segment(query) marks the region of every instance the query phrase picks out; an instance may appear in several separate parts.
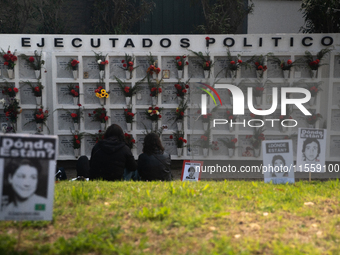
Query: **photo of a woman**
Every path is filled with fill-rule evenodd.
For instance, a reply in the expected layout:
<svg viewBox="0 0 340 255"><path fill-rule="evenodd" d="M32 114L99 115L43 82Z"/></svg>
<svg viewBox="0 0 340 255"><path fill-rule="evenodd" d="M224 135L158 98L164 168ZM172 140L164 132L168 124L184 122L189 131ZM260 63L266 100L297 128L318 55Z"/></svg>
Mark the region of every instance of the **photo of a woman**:
<svg viewBox="0 0 340 255"><path fill-rule="evenodd" d="M1 211L8 211L6 212L18 211L22 212L29 211L33 212L36 205L43 205L47 203L47 182L48 176L47 171L41 171L48 168L48 161L33 159L18 159L5 159L5 163L1 207Z"/></svg>
<svg viewBox="0 0 340 255"><path fill-rule="evenodd" d="M319 159L318 159L320 152L320 142L315 138L307 138L303 143L302 149L302 153L303 157L302 159L303 161L312 162L319 162Z"/></svg>
<svg viewBox="0 0 340 255"><path fill-rule="evenodd" d="M284 177L288 177L288 173L287 171L285 172L283 167L286 165L285 159L280 155L275 155L272 160L272 165L274 170L273 171L271 175L271 177L276 177L280 178Z"/></svg>

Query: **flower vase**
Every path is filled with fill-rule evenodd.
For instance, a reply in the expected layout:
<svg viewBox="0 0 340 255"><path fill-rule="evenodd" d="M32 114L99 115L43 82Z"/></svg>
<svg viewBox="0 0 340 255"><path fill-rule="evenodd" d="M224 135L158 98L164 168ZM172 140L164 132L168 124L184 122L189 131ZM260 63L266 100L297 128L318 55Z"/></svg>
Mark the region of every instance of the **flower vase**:
<svg viewBox="0 0 340 255"><path fill-rule="evenodd" d="M100 105L104 105L105 103L105 98L99 98L100 104Z"/></svg>
<svg viewBox="0 0 340 255"><path fill-rule="evenodd" d="M180 157L181 157L183 152L183 148L177 148L177 156Z"/></svg>
<svg viewBox="0 0 340 255"><path fill-rule="evenodd" d="M132 123L126 123L127 127L127 131L130 132L132 128Z"/></svg>
<svg viewBox="0 0 340 255"><path fill-rule="evenodd" d="M203 125L203 130L206 131L208 130L208 124L210 123L204 122Z"/></svg>
<svg viewBox="0 0 340 255"><path fill-rule="evenodd" d="M255 97L256 105L259 106L260 106L262 102L262 97L261 96L257 96Z"/></svg>
<svg viewBox="0 0 340 255"><path fill-rule="evenodd" d="M78 74L77 70L73 70L73 76L74 80L77 80L78 76Z"/></svg>
<svg viewBox="0 0 340 255"><path fill-rule="evenodd" d="M11 125L12 127L14 132L18 131L17 130L17 122L12 122Z"/></svg>
<svg viewBox="0 0 340 255"><path fill-rule="evenodd" d="M263 75L264 71L262 70L256 70L256 74L258 79L261 78L263 78Z"/></svg>
<svg viewBox="0 0 340 255"><path fill-rule="evenodd" d="M312 79L316 79L317 77L317 71L319 70L312 70Z"/></svg>
<svg viewBox="0 0 340 255"><path fill-rule="evenodd" d="M101 80L102 79L104 78L104 70L100 70L99 75Z"/></svg>
<svg viewBox="0 0 340 255"><path fill-rule="evenodd" d="M182 130L183 124L182 126L183 122L181 121L179 121L175 124L177 124L177 130L180 131Z"/></svg>
<svg viewBox="0 0 340 255"><path fill-rule="evenodd" d="M233 132L235 127L234 126L234 125L229 124L229 132Z"/></svg>
<svg viewBox="0 0 340 255"><path fill-rule="evenodd" d="M152 130L157 130L157 121L152 121Z"/></svg>
<svg viewBox="0 0 340 255"><path fill-rule="evenodd" d="M43 123L36 123L36 127L38 131L38 132L42 132L43 130Z"/></svg>
<svg viewBox="0 0 340 255"><path fill-rule="evenodd" d="M153 72L153 79L155 79L156 80L158 75L157 74L156 72Z"/></svg>
<svg viewBox="0 0 340 255"><path fill-rule="evenodd" d="M74 125L74 129L75 131L79 131L79 123L74 122L73 125Z"/></svg>
<svg viewBox="0 0 340 255"><path fill-rule="evenodd" d="M209 77L210 70L204 70L204 75L205 79L208 79Z"/></svg>
<svg viewBox="0 0 340 255"><path fill-rule="evenodd" d="M177 96L177 101L179 105L182 101L182 98L179 96Z"/></svg>
<svg viewBox="0 0 340 255"><path fill-rule="evenodd" d="M80 155L80 148L75 148L74 151L74 155L77 159Z"/></svg>
<svg viewBox="0 0 340 255"><path fill-rule="evenodd" d="M288 127L282 126L281 122L279 125L279 129L281 133L283 133L287 132Z"/></svg>
<svg viewBox="0 0 340 255"><path fill-rule="evenodd" d="M259 157L260 155L260 148L254 148L254 157Z"/></svg>
<svg viewBox="0 0 340 255"><path fill-rule="evenodd" d="M14 70L12 69L7 69L8 77L9 79L13 79L14 77Z"/></svg>
<svg viewBox="0 0 340 255"><path fill-rule="evenodd" d="M284 79L289 79L290 70L283 70L283 75Z"/></svg>
<svg viewBox="0 0 340 255"><path fill-rule="evenodd" d="M73 97L73 101L74 105L78 105L79 99L79 97Z"/></svg>
<svg viewBox="0 0 340 255"><path fill-rule="evenodd" d="M105 129L106 123L104 122L105 123L100 123L101 127L101 130L104 131Z"/></svg>
<svg viewBox="0 0 340 255"><path fill-rule="evenodd" d="M203 156L206 157L208 156L208 148L203 148Z"/></svg>
<svg viewBox="0 0 340 255"><path fill-rule="evenodd" d="M234 156L234 150L236 149L232 148L228 148L228 154L230 158Z"/></svg>
<svg viewBox="0 0 340 255"><path fill-rule="evenodd" d="M158 99L156 96L154 97L152 97L152 104L153 106L157 105Z"/></svg>
<svg viewBox="0 0 340 255"><path fill-rule="evenodd" d="M315 124L308 124L308 127L311 128L315 128Z"/></svg>
<svg viewBox="0 0 340 255"><path fill-rule="evenodd" d="M309 102L310 107L311 106L315 105L316 96L311 96L311 98Z"/></svg>
<svg viewBox="0 0 340 255"><path fill-rule="evenodd" d="M236 78L237 72L236 70L230 70L229 73L231 78L234 79Z"/></svg>
<svg viewBox="0 0 340 255"><path fill-rule="evenodd" d="M131 97L126 97L125 100L126 98L126 103L127 107L129 107L131 103Z"/></svg>
<svg viewBox="0 0 340 255"><path fill-rule="evenodd" d="M128 70L126 70L125 73L126 79L129 80L131 79L132 73Z"/></svg>
<svg viewBox="0 0 340 255"><path fill-rule="evenodd" d="M40 79L40 77L41 71L39 70L35 70L35 75L36 79Z"/></svg>
<svg viewBox="0 0 340 255"><path fill-rule="evenodd" d="M42 97L40 96L41 97L36 97L36 104L38 105L42 105Z"/></svg>
<svg viewBox="0 0 340 255"><path fill-rule="evenodd" d="M178 70L178 79L181 79L183 75L183 70Z"/></svg>

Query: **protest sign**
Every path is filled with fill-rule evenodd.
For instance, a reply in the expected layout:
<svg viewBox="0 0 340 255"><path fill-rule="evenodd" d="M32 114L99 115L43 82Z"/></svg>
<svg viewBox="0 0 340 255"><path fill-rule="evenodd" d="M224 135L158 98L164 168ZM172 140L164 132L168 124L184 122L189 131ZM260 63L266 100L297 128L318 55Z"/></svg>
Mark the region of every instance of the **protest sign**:
<svg viewBox="0 0 340 255"><path fill-rule="evenodd" d="M203 161L196 161L184 160L183 163L181 179L183 181L198 181L200 180L201 172L201 168L203 165Z"/></svg>

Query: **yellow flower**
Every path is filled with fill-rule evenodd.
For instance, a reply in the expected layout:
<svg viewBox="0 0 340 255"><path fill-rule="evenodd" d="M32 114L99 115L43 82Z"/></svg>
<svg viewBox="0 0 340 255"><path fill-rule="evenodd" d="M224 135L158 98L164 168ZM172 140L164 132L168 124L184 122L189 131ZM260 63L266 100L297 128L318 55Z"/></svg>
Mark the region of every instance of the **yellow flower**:
<svg viewBox="0 0 340 255"><path fill-rule="evenodd" d="M102 95L104 93L106 93L106 91L107 90L103 89L101 91Z"/></svg>
<svg viewBox="0 0 340 255"><path fill-rule="evenodd" d="M109 96L109 94L107 92L105 96L107 99Z"/></svg>
<svg viewBox="0 0 340 255"><path fill-rule="evenodd" d="M95 94L97 95L95 96L100 97L100 94L98 93Z"/></svg>
<svg viewBox="0 0 340 255"><path fill-rule="evenodd" d="M105 97L106 93L101 93L101 97Z"/></svg>
<svg viewBox="0 0 340 255"><path fill-rule="evenodd" d="M152 113L152 110L148 110L148 113Z"/></svg>

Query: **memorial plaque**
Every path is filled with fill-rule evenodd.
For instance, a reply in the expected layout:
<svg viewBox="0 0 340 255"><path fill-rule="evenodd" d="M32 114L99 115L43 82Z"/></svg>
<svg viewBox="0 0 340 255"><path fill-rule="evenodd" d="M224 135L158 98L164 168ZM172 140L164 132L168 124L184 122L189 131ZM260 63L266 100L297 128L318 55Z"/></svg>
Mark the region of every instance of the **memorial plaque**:
<svg viewBox="0 0 340 255"><path fill-rule="evenodd" d="M251 148L253 148L251 144L250 139L247 139L245 135L241 135L240 137L239 135L238 144L239 148L238 151L238 156L241 157L253 157L254 153L254 150ZM249 135L253 135L251 132ZM235 154L236 156L236 153Z"/></svg>
<svg viewBox="0 0 340 255"><path fill-rule="evenodd" d="M58 110L58 118L57 116L58 124L58 130L66 130L71 131L69 130L74 130L73 120L72 119L70 115L70 114L71 113L76 111L69 110L69 113L68 114L66 110Z"/></svg>
<svg viewBox="0 0 340 255"><path fill-rule="evenodd" d="M115 76L122 80L126 78L125 71L123 68L123 65L122 60L125 60L125 57L123 56L120 57L109 57L110 78L111 79L115 80Z"/></svg>
<svg viewBox="0 0 340 255"><path fill-rule="evenodd" d="M110 83L110 94L109 96L110 104L126 104L125 96L121 89L120 88L118 84ZM131 87L131 83L128 83L125 85Z"/></svg>
<svg viewBox="0 0 340 255"><path fill-rule="evenodd" d="M335 57L334 55L334 78L340 78L340 55L336 55Z"/></svg>
<svg viewBox="0 0 340 255"><path fill-rule="evenodd" d="M162 135L162 144L165 149L165 153L166 152L171 155L177 155L177 149L176 144L174 140L175 139L170 139L170 135Z"/></svg>
<svg viewBox="0 0 340 255"><path fill-rule="evenodd" d="M252 63L250 63L251 68L249 67L242 66L241 69L241 78L254 78L258 77L256 75L256 69L254 64ZM251 58L252 57L242 57L242 61L245 62Z"/></svg>
<svg viewBox="0 0 340 255"><path fill-rule="evenodd" d="M200 58L196 57L190 57L189 61L188 70L188 76L191 78L204 78L203 66L201 65Z"/></svg>
<svg viewBox="0 0 340 255"><path fill-rule="evenodd" d="M202 149L201 148L199 142L201 135L188 135L187 138L188 144L186 148L187 148L187 156L196 156L203 155Z"/></svg>
<svg viewBox="0 0 340 255"><path fill-rule="evenodd" d="M95 56L91 57L83 57L83 71L87 73L88 73L88 78L91 79L98 79L100 78L99 73L99 67L97 62Z"/></svg>
<svg viewBox="0 0 340 255"><path fill-rule="evenodd" d="M36 99L33 92L32 93L32 89L29 85L22 83L20 83L20 87L19 91L20 95L20 100L21 104L32 104L36 105ZM33 86L37 86L37 83L32 83Z"/></svg>
<svg viewBox="0 0 340 255"><path fill-rule="evenodd" d="M173 78L178 79L178 74L176 64L175 56L170 56L172 57L165 56L167 57L162 57L162 65L161 69L164 70L169 70L170 74L169 77L173 79ZM183 70L184 72L184 69Z"/></svg>
<svg viewBox="0 0 340 255"><path fill-rule="evenodd" d="M36 79L35 72L35 70L31 68L23 58L19 57L19 62L18 60L19 68L19 77L22 79Z"/></svg>
<svg viewBox="0 0 340 255"><path fill-rule="evenodd" d="M334 83L333 86L332 100L332 104L335 105L340 105L340 83Z"/></svg>
<svg viewBox="0 0 340 255"><path fill-rule="evenodd" d="M95 91L97 88L98 87L97 84L91 83L85 83L84 85L83 83L84 89L84 103L87 104L100 104L100 99L95 95ZM108 99L105 100L110 100L110 96L111 96L110 94Z"/></svg>
<svg viewBox="0 0 340 255"><path fill-rule="evenodd" d="M330 157L333 157L340 158L340 136L331 136L330 139Z"/></svg>
<svg viewBox="0 0 340 255"><path fill-rule="evenodd" d="M56 84L57 86L58 104L69 104L74 105L73 98L73 97L74 96L70 95L68 87L71 83L68 84L62 83L58 83ZM79 83L72 83L75 86L79 85Z"/></svg>
<svg viewBox="0 0 340 255"><path fill-rule="evenodd" d="M136 99L136 105L151 105L152 100L150 94L150 90L148 86L148 84L140 84L140 89L137 94Z"/></svg>
<svg viewBox="0 0 340 255"><path fill-rule="evenodd" d="M101 126L100 122L96 121L92 121L92 117L89 116L89 114L93 115L93 111L96 109L85 109L84 112L84 124L85 130L95 130L97 132L99 130L101 130Z"/></svg>
<svg viewBox="0 0 340 255"><path fill-rule="evenodd" d="M60 135L59 138L59 156L74 156L73 141L73 136L71 135ZM83 146L82 144L81 146Z"/></svg>
<svg viewBox="0 0 340 255"><path fill-rule="evenodd" d="M215 156L220 155L224 157L229 155L228 153L228 149L226 145L220 140L222 140L226 142L228 137L228 139L232 139L234 138L233 136L219 135L213 135L212 140L213 141L218 143L217 146L214 146L212 147L218 149L216 150L212 150L213 155ZM237 149L236 147L235 151Z"/></svg>
<svg viewBox="0 0 340 255"><path fill-rule="evenodd" d="M331 130L338 131L340 131L340 110L332 110L331 115Z"/></svg>
<svg viewBox="0 0 340 255"><path fill-rule="evenodd" d="M72 78L73 80L73 74L71 69L68 69L68 62L72 59L76 59L76 57L74 56L58 56L56 57L57 65L57 78Z"/></svg>
<svg viewBox="0 0 340 255"><path fill-rule="evenodd" d="M214 68L215 77L218 78L231 78L227 71L228 65L228 61L227 57L215 57Z"/></svg>
<svg viewBox="0 0 340 255"><path fill-rule="evenodd" d="M295 72L300 72L301 76L299 78L301 77L302 78L311 78L311 70L308 66L304 65L296 65L294 68L294 72L297 73ZM304 56L295 56L296 59L302 58ZM295 76L295 78L298 78L298 77Z"/></svg>
<svg viewBox="0 0 340 255"><path fill-rule="evenodd" d="M82 138L82 143L85 147L85 155L89 157L91 156L91 154L92 150L96 143L96 139L94 137L90 136L84 136L83 140Z"/></svg>
<svg viewBox="0 0 340 255"><path fill-rule="evenodd" d="M125 119L124 110L111 110L111 124L116 124L120 126L123 130L127 130L126 120ZM136 119L136 114L134 118Z"/></svg>
<svg viewBox="0 0 340 255"><path fill-rule="evenodd" d="M177 94L177 91L174 85L176 84L172 83L170 84L163 84L162 89L162 94L161 92L162 98L161 96L162 104L178 104L178 99L176 92Z"/></svg>
<svg viewBox="0 0 340 255"><path fill-rule="evenodd" d="M267 76L269 78L283 78L283 72L281 68L278 64L271 61L270 62L270 57L268 57L268 61L267 66L268 68L267 73L268 71ZM291 57L285 56L275 56L286 63L290 58Z"/></svg>
<svg viewBox="0 0 340 255"><path fill-rule="evenodd" d="M162 117L161 119L161 123L162 125L166 125L170 130L177 130L177 126L175 122L176 114L175 109L163 109L161 113Z"/></svg>
<svg viewBox="0 0 340 255"><path fill-rule="evenodd" d="M136 70L136 74L137 78L144 78L147 74L147 70L150 65L149 61L149 57L147 56L143 57L136 57L136 66L138 66L138 68ZM157 57L155 56L153 56L154 60L157 62ZM157 68L157 64L155 65Z"/></svg>
<svg viewBox="0 0 340 255"><path fill-rule="evenodd" d="M145 135L137 135L136 140L137 151L137 155L139 155L143 153L143 146Z"/></svg>
<svg viewBox="0 0 340 255"><path fill-rule="evenodd" d="M200 112L201 112L201 109L195 108L191 108L186 111L187 116L188 114L187 121L188 129L191 130L203 130L203 126L202 121L203 118Z"/></svg>
<svg viewBox="0 0 340 255"><path fill-rule="evenodd" d="M198 84L194 83L191 83L189 84L190 88L188 99L188 104L192 106L199 107L201 107L201 100L202 90L198 88ZM210 97L208 97L208 104L210 101ZM204 93L206 94L205 91Z"/></svg>
<svg viewBox="0 0 340 255"><path fill-rule="evenodd" d="M24 109L20 115L21 115L22 125L22 131L35 131L37 130L35 121L33 121L34 119L34 114L35 110L26 110ZM46 129L46 126L42 128ZM33 122L30 122L31 121Z"/></svg>
<svg viewBox="0 0 340 255"><path fill-rule="evenodd" d="M152 129L152 121L148 119L147 120L146 109L139 109L136 111L137 113L135 117L136 122L137 126L137 130L145 130L146 127L147 129L150 130ZM163 113L164 112L161 112L161 116Z"/></svg>

